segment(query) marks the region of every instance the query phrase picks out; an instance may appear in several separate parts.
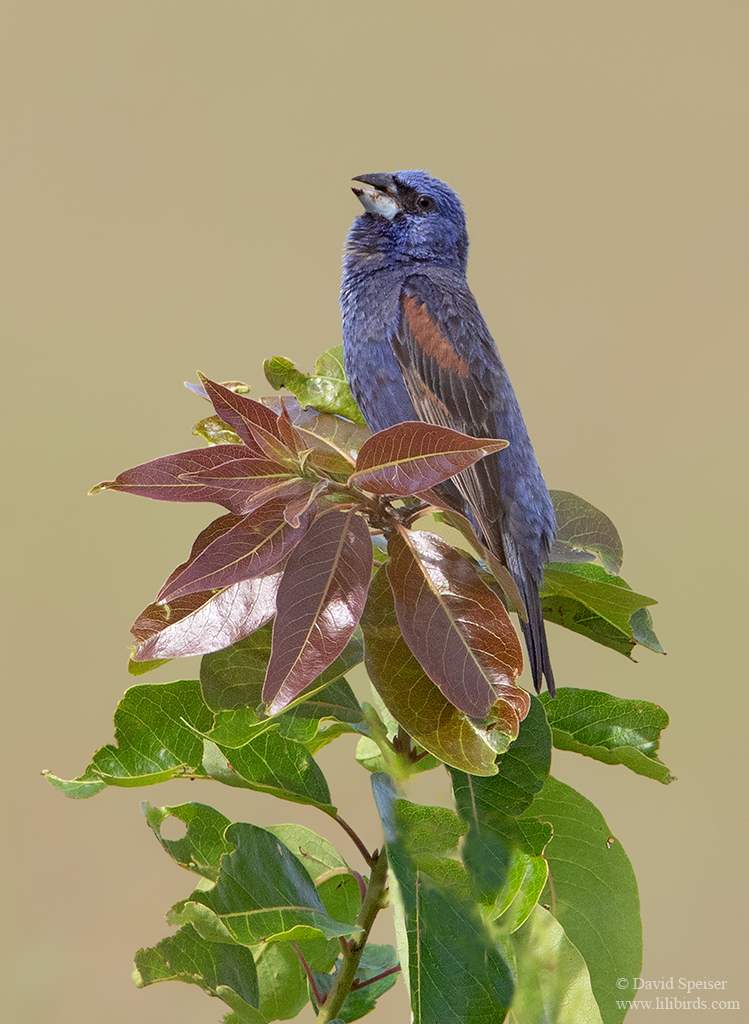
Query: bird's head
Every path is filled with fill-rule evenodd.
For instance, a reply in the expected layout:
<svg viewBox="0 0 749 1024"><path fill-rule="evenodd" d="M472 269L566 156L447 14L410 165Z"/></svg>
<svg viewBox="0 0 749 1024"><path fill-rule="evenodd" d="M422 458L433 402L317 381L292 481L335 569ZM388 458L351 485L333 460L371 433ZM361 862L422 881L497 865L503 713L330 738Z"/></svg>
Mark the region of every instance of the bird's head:
<svg viewBox="0 0 749 1024"><path fill-rule="evenodd" d="M372 188L353 187L353 191L367 212L356 220L351 239L376 251L464 270L467 261L468 241L463 207L456 193L444 182L421 170L406 170L393 173L364 174L352 179Z"/></svg>

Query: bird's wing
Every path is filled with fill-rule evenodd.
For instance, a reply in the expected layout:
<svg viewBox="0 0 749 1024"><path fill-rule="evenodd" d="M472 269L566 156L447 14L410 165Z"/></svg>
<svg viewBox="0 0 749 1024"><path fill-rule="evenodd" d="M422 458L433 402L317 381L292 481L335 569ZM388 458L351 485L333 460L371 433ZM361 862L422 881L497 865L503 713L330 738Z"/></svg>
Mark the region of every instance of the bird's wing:
<svg viewBox="0 0 749 1024"><path fill-rule="evenodd" d="M490 437L503 436L496 433L496 382L498 358L491 338L473 297L467 287L439 285L424 275L414 275L405 281L400 298L400 318L392 346L410 397L420 419L476 436ZM490 455L455 478L455 485L473 512L487 541L501 560L505 561L501 540L502 501L499 458Z"/></svg>

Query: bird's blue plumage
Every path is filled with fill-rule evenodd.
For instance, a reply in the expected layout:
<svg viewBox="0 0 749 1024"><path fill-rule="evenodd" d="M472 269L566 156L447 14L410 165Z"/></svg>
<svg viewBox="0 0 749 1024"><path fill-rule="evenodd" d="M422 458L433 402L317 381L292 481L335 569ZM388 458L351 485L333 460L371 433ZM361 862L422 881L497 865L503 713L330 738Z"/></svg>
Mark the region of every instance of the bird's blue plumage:
<svg viewBox="0 0 749 1024"><path fill-rule="evenodd" d="M538 590L556 527L552 503L534 454L514 392L495 345L466 280L468 240L463 209L458 197L446 184L424 172L412 170L361 176L358 180L375 186L372 192L355 189L367 211L356 219L346 242L341 298L345 367L352 391L370 428L376 432L400 422L417 419L444 425L471 435L507 438L509 447L482 460L455 478L455 488L492 551L510 570L526 606L529 620L523 626L535 688L540 690L544 676L551 693L554 687Z"/></svg>

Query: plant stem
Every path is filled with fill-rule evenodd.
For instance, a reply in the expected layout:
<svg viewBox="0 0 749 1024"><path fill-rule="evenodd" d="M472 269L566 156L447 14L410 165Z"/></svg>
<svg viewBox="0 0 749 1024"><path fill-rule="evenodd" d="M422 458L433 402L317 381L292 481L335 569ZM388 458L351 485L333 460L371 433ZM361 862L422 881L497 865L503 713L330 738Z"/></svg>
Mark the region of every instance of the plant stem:
<svg viewBox="0 0 749 1024"><path fill-rule="evenodd" d="M372 872L362 906L356 921L359 931L350 942L348 951L344 953L342 964L335 982L317 1017L317 1024L327 1024L336 1018L347 996L352 988L361 957L377 914L382 907L386 888L388 864L385 848L371 856L371 864Z"/></svg>
<svg viewBox="0 0 749 1024"><path fill-rule="evenodd" d="M343 829L352 840L359 850L368 866L372 866L373 859L363 842L350 825L336 813L332 815L334 819Z"/></svg>

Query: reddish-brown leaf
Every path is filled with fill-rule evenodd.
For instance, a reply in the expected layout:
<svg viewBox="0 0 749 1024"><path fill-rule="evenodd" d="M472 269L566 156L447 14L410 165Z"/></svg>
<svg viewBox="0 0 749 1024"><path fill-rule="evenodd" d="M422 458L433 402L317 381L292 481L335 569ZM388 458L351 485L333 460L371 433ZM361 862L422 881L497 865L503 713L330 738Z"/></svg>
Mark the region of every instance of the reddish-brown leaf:
<svg viewBox="0 0 749 1024"><path fill-rule="evenodd" d="M473 718L484 720L499 694L499 689L512 686L523 665L519 640L501 600L481 580L473 564L438 536L424 531L399 529L388 541L389 562L387 572L394 596L398 622L407 644L428 675L452 704Z"/></svg>
<svg viewBox="0 0 749 1024"><path fill-rule="evenodd" d="M465 772L485 776L496 775L496 751L484 732L478 728L444 696L430 679L409 649L400 631L386 572L381 569L375 575L361 622L365 643L365 663L372 683L394 718L419 744L446 763Z"/></svg>
<svg viewBox="0 0 749 1024"><path fill-rule="evenodd" d="M267 575L241 581L219 592L211 590L190 594L169 603L151 604L140 615L131 628L136 641L133 660L137 662L207 654L224 648L247 636L270 620L275 613L277 592L282 573L278 565Z"/></svg>
<svg viewBox="0 0 749 1024"><path fill-rule="evenodd" d="M187 475L184 479L212 486L225 488L227 496L223 502L226 507L239 514L249 513L276 497L291 500L306 494L314 484L311 480L299 477L296 473L291 473L276 463L260 457L249 456L225 462L208 471Z"/></svg>
<svg viewBox="0 0 749 1024"><path fill-rule="evenodd" d="M369 587L373 558L372 542L365 520L355 511L332 510L319 516L309 530L303 544L299 545L289 558L279 590L271 653L262 695L271 715L280 712L342 654L360 619Z"/></svg>
<svg viewBox="0 0 749 1024"><path fill-rule="evenodd" d="M487 455L506 447L509 442L498 439L475 438L447 428L421 422L404 422L377 433L363 444L357 459L356 470L349 483L373 494L409 495L428 489L460 472Z"/></svg>
<svg viewBox="0 0 749 1024"><path fill-rule="evenodd" d="M223 422L232 427L253 453L284 465L291 465L295 463L296 447L292 450L286 442L291 439L287 425L282 428L276 413L245 395L236 394L228 388L201 375L201 380L217 414Z"/></svg>
<svg viewBox="0 0 749 1024"><path fill-rule="evenodd" d="M266 574L293 550L305 534L315 512L310 509L301 516L297 528L291 527L284 517L285 500L274 499L249 516L228 515L214 522L208 529L215 531L216 536L198 550L199 538L188 561L166 583L157 597L158 602L171 601L178 597L210 589L222 589L240 581Z"/></svg>
<svg viewBox="0 0 749 1024"><path fill-rule="evenodd" d="M213 483L210 479L211 472L228 460L248 455L247 448L243 445L224 444L216 446L185 451L165 456L125 471L117 476L115 480L103 482L92 489L92 494L106 489L127 492L157 500L187 502L213 502L232 509L233 496L221 483ZM208 474L205 480L190 479L191 474Z"/></svg>

